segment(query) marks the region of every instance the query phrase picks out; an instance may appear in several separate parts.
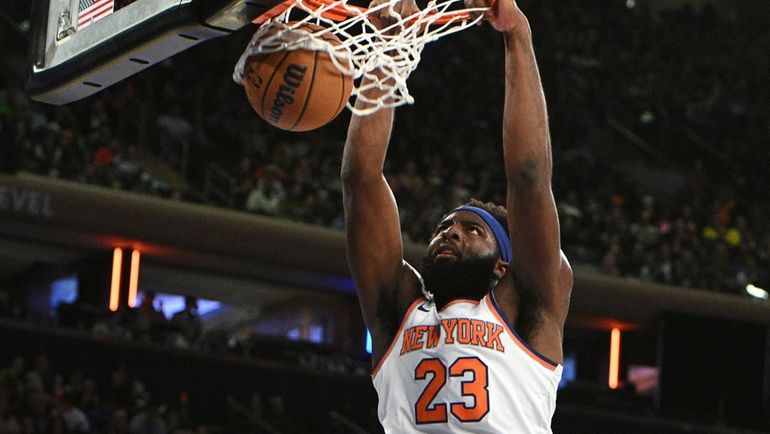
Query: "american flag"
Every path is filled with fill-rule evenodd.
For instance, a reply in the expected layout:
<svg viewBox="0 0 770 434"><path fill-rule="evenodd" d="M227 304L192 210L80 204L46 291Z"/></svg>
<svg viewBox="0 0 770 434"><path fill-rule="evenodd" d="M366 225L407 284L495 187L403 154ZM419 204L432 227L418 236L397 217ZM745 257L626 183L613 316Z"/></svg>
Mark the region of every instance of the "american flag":
<svg viewBox="0 0 770 434"><path fill-rule="evenodd" d="M79 0L78 29L81 29L100 19L110 15L114 10L114 0Z"/></svg>

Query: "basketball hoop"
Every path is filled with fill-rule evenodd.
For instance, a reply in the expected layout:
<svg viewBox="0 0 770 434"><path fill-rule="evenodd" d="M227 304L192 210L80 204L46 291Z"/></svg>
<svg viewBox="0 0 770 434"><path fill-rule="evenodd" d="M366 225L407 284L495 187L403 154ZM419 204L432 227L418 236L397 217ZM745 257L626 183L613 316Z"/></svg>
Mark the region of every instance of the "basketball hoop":
<svg viewBox="0 0 770 434"><path fill-rule="evenodd" d="M419 63L424 45L447 35L467 29L480 21L487 8L463 8L463 0L446 0L439 3L432 1L423 9L409 16L401 17L394 9L399 0L389 0L372 8L363 8L347 4L346 0L287 0L266 12L253 21L261 26L252 38L235 67L233 79L242 85L245 65L250 57L286 50L308 49L327 52L337 68L344 74L352 77L354 81L352 95L363 103L363 107L355 108L348 100L347 108L357 115L367 115L386 107L394 107L415 102L410 94L406 82ZM395 22L379 30L369 18L386 9ZM327 33L333 34L342 42L338 45L331 45L322 38ZM320 24L322 28L313 32L297 29L307 23ZM380 94L377 98L367 97L367 90L378 89Z"/></svg>

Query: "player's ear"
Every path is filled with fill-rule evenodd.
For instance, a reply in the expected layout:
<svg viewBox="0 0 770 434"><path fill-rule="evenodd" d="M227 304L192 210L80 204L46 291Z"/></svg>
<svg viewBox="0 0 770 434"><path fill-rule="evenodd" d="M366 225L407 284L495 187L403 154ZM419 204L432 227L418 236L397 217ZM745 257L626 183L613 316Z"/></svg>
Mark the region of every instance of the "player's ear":
<svg viewBox="0 0 770 434"><path fill-rule="evenodd" d="M509 264L501 259L498 259L496 264L493 270L494 275L497 280L500 280L508 269Z"/></svg>

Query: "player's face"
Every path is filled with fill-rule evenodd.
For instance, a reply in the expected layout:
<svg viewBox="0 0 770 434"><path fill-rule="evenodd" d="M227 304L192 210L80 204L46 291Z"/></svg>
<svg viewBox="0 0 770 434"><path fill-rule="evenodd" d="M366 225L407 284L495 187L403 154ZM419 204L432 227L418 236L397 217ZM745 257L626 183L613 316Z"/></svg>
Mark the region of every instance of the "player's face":
<svg viewBox="0 0 770 434"><path fill-rule="evenodd" d="M491 230L481 218L472 212L460 211L448 214L440 223L430 242L426 256L423 258L422 273L426 289L434 294L437 303L443 305L450 300L459 298L480 299L491 289L499 277L496 273L497 268L502 274L496 240Z"/></svg>
<svg viewBox="0 0 770 434"><path fill-rule="evenodd" d="M428 246L428 260L433 263L444 263L473 258L485 258L497 254L497 244L492 231L482 218L472 212L466 211L457 211L449 214L439 223Z"/></svg>

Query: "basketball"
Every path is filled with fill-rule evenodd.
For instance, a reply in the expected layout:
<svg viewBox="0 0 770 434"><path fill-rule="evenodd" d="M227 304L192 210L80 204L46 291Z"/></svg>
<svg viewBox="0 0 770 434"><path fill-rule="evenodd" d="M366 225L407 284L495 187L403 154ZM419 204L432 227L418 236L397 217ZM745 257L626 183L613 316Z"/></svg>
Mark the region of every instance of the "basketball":
<svg viewBox="0 0 770 434"><path fill-rule="evenodd" d="M272 125L283 130L298 132L313 130L330 123L344 108L351 94L353 82L352 77L341 72L335 65L328 52L305 49L281 51L253 57L247 62L243 82L248 100L259 116ZM311 22L301 26L296 30L314 32L324 28ZM337 37L330 33L326 33L321 38L335 46L341 43Z"/></svg>

